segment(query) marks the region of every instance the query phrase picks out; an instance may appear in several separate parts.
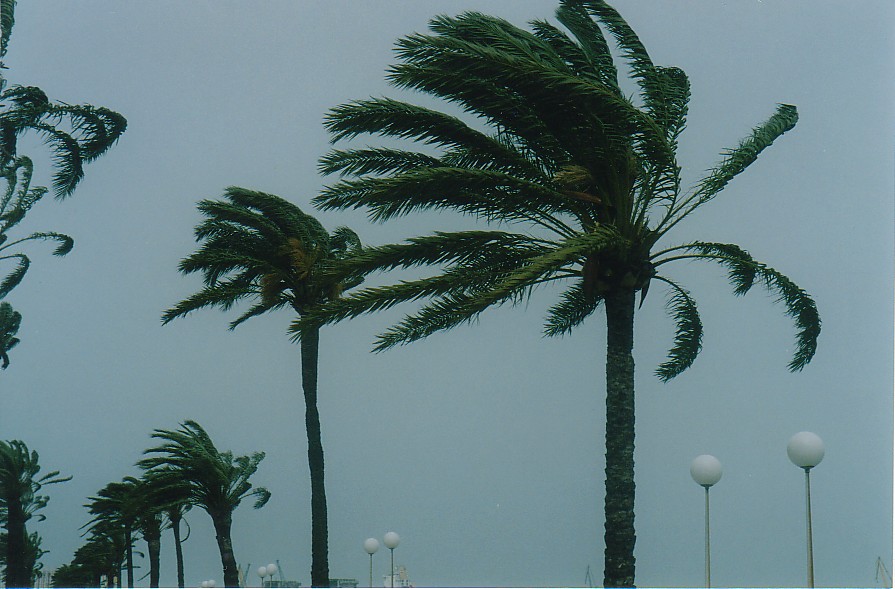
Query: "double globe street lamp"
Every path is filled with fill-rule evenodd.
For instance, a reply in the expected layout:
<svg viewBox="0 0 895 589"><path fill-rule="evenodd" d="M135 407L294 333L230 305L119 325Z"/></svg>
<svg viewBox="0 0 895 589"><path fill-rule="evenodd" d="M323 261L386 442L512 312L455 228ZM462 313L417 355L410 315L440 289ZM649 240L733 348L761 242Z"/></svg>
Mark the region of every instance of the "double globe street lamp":
<svg viewBox="0 0 895 589"><path fill-rule="evenodd" d="M262 588L264 585L264 577L269 576L271 577L269 585L271 588L273 585L273 575L278 572L278 567L275 563L271 563L266 566L262 566L257 569L257 575L261 578L261 582Z"/></svg>
<svg viewBox="0 0 895 589"><path fill-rule="evenodd" d="M398 534L390 531L385 534L383 538L383 544L390 550L391 556L390 586L394 588L394 550L400 542L400 538ZM364 541L363 545L364 549L370 556L369 575L369 587L373 586L372 576L373 566L373 554L378 551L380 544L376 538L369 538Z"/></svg>

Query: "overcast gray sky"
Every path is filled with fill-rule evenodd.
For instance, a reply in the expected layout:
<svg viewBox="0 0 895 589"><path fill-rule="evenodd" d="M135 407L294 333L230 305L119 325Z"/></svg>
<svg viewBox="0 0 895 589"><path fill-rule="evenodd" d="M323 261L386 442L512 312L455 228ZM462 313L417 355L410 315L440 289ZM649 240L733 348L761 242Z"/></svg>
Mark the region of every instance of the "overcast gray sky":
<svg viewBox="0 0 895 589"><path fill-rule="evenodd" d="M130 126L117 147L91 166L74 196L64 203L42 202L23 223L23 229L60 231L75 237L75 251L59 260L38 245L30 250L33 269L8 299L24 317L11 367L0 375L0 438L25 440L45 465L75 477L51 489L46 521L34 527L43 537L48 569L70 561L88 517L82 503L104 485L131 473L153 430L195 418L226 450L268 452L254 481L274 493L264 510L242 505L234 515L234 549L240 566L280 562L287 578L310 584L310 507L298 350L286 337L289 313L254 320L229 333L229 316L212 309L161 327L160 312L201 286L197 277L179 277L176 263L194 249L195 204L232 184L282 195L313 214L309 201L323 185L315 164L329 143L320 121L327 109L351 99L400 94L383 82L395 39L424 29L430 16L479 9L522 25L532 18L552 18L556 2L545 0L154 2L23 0L18 6L5 74L11 82L39 86L56 100L107 106L126 115ZM651 374L674 339L658 285L637 316L635 339L637 370L637 581L640 586L697 586L703 582L703 494L687 471L695 455L713 453L724 465L724 477L713 489L713 582L719 586L796 586L805 584L804 475L786 459L786 440L799 430L815 431L826 442L827 456L812 476L817 585L873 586L877 556L892 570L893 296L893 156L895 85L894 5L889 1L770 0L615 1L658 64L680 66L690 75L693 97L679 157L690 183L783 102L798 105L801 120L720 196L668 239L668 246L694 239L738 243L813 294L824 322L817 355L803 373L786 372L795 330L779 304L757 287L744 298L733 298L721 268L684 264L671 271L697 298L705 327L704 351L691 369L665 386ZM602 579L603 391L604 320L598 313L565 339L541 338L541 321L556 292L543 288L525 307L494 309L475 324L382 354L369 353L374 334L402 316L399 311L328 327L321 335L320 402L327 467L331 575L366 582L368 559L361 542L394 529L403 538L395 556L417 586L496 586L583 585L588 565L598 583ZM460 226L452 215L424 215L385 225L370 225L362 212L317 214L325 226L351 225L369 245ZM209 517L194 510L185 549L187 585L223 578ZM176 585L172 540L163 537L162 584ZM22 142L48 184L49 166L38 143ZM386 549L374 559L376 584L388 568Z"/></svg>

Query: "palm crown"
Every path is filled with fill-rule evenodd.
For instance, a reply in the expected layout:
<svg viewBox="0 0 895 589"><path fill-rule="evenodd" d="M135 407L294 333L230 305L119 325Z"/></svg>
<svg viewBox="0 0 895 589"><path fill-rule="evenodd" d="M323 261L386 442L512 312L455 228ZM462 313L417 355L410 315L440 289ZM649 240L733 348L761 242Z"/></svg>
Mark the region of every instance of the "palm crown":
<svg viewBox="0 0 895 589"><path fill-rule="evenodd" d="M165 323L199 308L217 306L227 310L244 298L253 299L254 305L230 323L232 329L249 318L289 305L299 313L340 295L342 291L359 283L358 278L332 279L322 271L360 247L358 236L347 227L339 227L330 235L315 218L302 212L297 206L277 196L230 186L226 191L224 201L202 200L198 207L206 218L195 230L196 238L204 244L193 254L181 261L179 268L184 274L202 272L206 287L179 303L162 316Z"/></svg>
<svg viewBox="0 0 895 589"><path fill-rule="evenodd" d="M388 148L333 150L321 159L322 172L356 176L328 187L315 201L324 209L367 207L373 220L382 221L423 209L452 209L485 220L527 225L528 232L478 231L438 233L396 245L368 248L343 267L346 272L365 273L419 265L442 265L439 276L356 292L353 296L330 302L311 319L330 322L425 297L432 301L379 337L378 349L415 340L471 320L489 306L522 299L538 284L555 281L572 282L546 316L547 335L565 334L587 318L614 288L636 289L644 296L653 278L671 285L670 308L679 328L668 361L658 368L659 377L669 379L688 367L699 352L703 329L690 294L658 271L673 260L697 258L717 261L727 267L736 294L745 294L757 281L775 290L798 325L797 347L790 368L801 369L814 353L820 323L813 301L790 281L734 245L696 242L654 251L654 245L682 219L713 198L779 136L794 126L798 117L794 106L783 105L736 147L723 152L723 159L689 191L683 191L676 156L677 139L685 126L690 87L686 75L679 68L655 66L638 38L614 9L602 2L563 0L556 14L571 36L546 21L533 21L529 32L500 19L474 12L431 20L431 35L413 34L397 42L398 63L387 76L394 86L425 92L456 104L478 119L475 126L442 112L386 98L356 101L332 109L325 122L335 141L369 133L412 140L438 148L439 154ZM624 96L601 24L614 38L640 90L638 101Z"/></svg>

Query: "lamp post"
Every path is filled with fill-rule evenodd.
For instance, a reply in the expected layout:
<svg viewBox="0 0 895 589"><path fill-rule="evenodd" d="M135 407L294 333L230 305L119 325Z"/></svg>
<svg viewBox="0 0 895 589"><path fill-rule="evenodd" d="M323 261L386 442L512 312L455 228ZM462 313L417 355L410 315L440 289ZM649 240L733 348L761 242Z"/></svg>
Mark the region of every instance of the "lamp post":
<svg viewBox="0 0 895 589"><path fill-rule="evenodd" d="M693 479L705 489L705 587L711 587L710 533L709 489L720 480L722 473L721 463L714 456L705 454L697 457L692 461L690 468L690 472Z"/></svg>
<svg viewBox="0 0 895 589"><path fill-rule="evenodd" d="M391 567L390 576L391 582L390 586L394 588L394 550L398 545L400 541L400 538L398 534L390 531L384 535L383 542L390 551L391 555Z"/></svg>
<svg viewBox="0 0 895 589"><path fill-rule="evenodd" d="M364 541L363 545L364 549L369 555L369 587L373 588L373 554L379 550L379 541L375 538L369 538Z"/></svg>
<svg viewBox="0 0 895 589"><path fill-rule="evenodd" d="M810 470L821 462L824 456L824 446L820 437L813 433L803 431L792 436L787 446L787 453L791 461L805 471L806 507L807 562L807 573L808 587L814 588L813 540L812 535L812 524L810 490Z"/></svg>

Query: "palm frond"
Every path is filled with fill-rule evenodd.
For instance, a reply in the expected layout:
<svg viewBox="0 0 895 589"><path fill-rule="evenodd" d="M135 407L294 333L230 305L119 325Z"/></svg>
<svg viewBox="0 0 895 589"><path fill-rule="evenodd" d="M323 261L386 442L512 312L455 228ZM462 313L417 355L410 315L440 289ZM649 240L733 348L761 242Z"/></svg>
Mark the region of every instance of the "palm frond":
<svg viewBox="0 0 895 589"><path fill-rule="evenodd" d="M621 96L621 92L618 85L617 72L609 47L598 25L589 15L580 0L561 0L556 12L557 20L573 34L580 45L582 50L588 58L599 82Z"/></svg>
<svg viewBox="0 0 895 589"><path fill-rule="evenodd" d="M595 311L603 299L585 290L583 281L579 281L560 295L560 301L551 307L548 311L544 332L546 336L564 335L569 333Z"/></svg>
<svg viewBox="0 0 895 589"><path fill-rule="evenodd" d="M30 260L25 254L13 254L6 256L0 257L0 261L8 259L18 259L18 263L16 267L13 271L6 275L0 284L0 299L6 297L10 292L14 288L21 282L30 266Z"/></svg>
<svg viewBox="0 0 895 589"><path fill-rule="evenodd" d="M654 279L660 280L668 284L671 288L666 307L676 325L676 332L673 346L668 353L669 359L657 368L656 374L664 383L681 373L692 365L702 348L703 328L696 304L690 293L669 279L654 275Z"/></svg>
<svg viewBox="0 0 895 589"><path fill-rule="evenodd" d="M814 301L810 296L787 277L771 267L754 260L748 252L733 244L695 242L666 250L661 253L672 253L676 251L690 252L664 258L656 262L656 266L682 259L704 259L718 262L728 268L728 277L737 295L742 295L749 291L756 279L760 279L768 290L777 295L777 302L784 304L787 314L794 319L797 328L796 349L788 368L793 372L801 370L810 362L816 352L817 342L821 329L821 320Z"/></svg>
<svg viewBox="0 0 895 589"><path fill-rule="evenodd" d="M666 218L658 229L664 233L698 207L714 198L728 183L757 159L759 154L783 134L793 128L798 120L798 114L795 106L780 104L775 114L762 124L754 128L750 136L746 138L735 148L722 152L723 158L710 172L705 178L698 182L693 193L670 210Z"/></svg>

